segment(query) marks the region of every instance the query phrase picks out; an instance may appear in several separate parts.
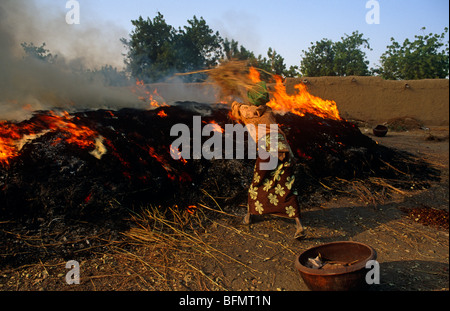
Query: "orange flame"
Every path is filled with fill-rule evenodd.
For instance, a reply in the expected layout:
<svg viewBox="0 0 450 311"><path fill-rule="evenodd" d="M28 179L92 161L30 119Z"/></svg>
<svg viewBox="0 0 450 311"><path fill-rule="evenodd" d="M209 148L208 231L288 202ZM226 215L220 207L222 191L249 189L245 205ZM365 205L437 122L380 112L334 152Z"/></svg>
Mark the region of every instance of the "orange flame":
<svg viewBox="0 0 450 311"><path fill-rule="evenodd" d="M254 67L250 67L249 72L249 77L252 82L255 83L261 82L260 78L260 74Z"/></svg>
<svg viewBox="0 0 450 311"><path fill-rule="evenodd" d="M21 140L22 136L19 132L18 127L14 124L9 124L5 122L1 122L0 125L0 163L9 164L9 159L15 157L17 153L15 142Z"/></svg>
<svg viewBox="0 0 450 311"><path fill-rule="evenodd" d="M150 106L148 107L151 108L166 107L168 106L162 96L159 95L157 89L154 90L153 93L147 90L143 80L138 80L137 78L136 83L136 89L132 89L133 93L138 93L142 94L137 98L140 100L146 102L148 101ZM145 93L145 96L141 95Z"/></svg>
<svg viewBox="0 0 450 311"><path fill-rule="evenodd" d="M165 112L166 111L162 110L158 112L157 115L162 118L164 118L168 116Z"/></svg>
<svg viewBox="0 0 450 311"><path fill-rule="evenodd" d="M173 174L173 170L172 168L167 162L164 158L164 157L158 154L153 147L148 146L148 151L149 155L158 161L166 171L167 173L168 178L172 180L175 180L176 176Z"/></svg>
<svg viewBox="0 0 450 311"><path fill-rule="evenodd" d="M150 156L154 158L160 163L167 169L166 166L167 164L165 160L161 155L157 154L154 148L149 146L148 147L148 151Z"/></svg>
<svg viewBox="0 0 450 311"><path fill-rule="evenodd" d="M31 122L26 122L18 125L4 121L0 123L0 164L9 164L11 159L18 156L22 148L27 142L45 134L50 131L62 134L63 138L56 139L55 144L64 141L69 144L75 145L82 149L95 149L100 135L95 131L86 126L76 124L72 121L72 117L65 111L61 117L52 111L45 115L41 115Z"/></svg>
<svg viewBox="0 0 450 311"><path fill-rule="evenodd" d="M224 129L214 120L210 120L210 123L208 124L211 124L213 132L214 131L220 133L224 133ZM202 121L202 123L207 124L209 123L206 121Z"/></svg>
<svg viewBox="0 0 450 311"><path fill-rule="evenodd" d="M192 215L193 215L197 209L198 207L194 205L190 205L189 207L188 205L187 212Z"/></svg>
<svg viewBox="0 0 450 311"><path fill-rule="evenodd" d="M335 102L331 100L325 100L313 95L308 92L305 84L301 83L296 85L294 88L298 90L297 94L289 95L287 93L281 77L275 76L276 81L275 90L273 97L267 105L274 110L287 112L291 112L300 116L304 116L307 112L321 117L327 119L341 120L337 106Z"/></svg>
<svg viewBox="0 0 450 311"><path fill-rule="evenodd" d="M218 124L214 121L211 121L210 125L211 123L213 127L213 131L220 133L224 133L224 129Z"/></svg>
<svg viewBox="0 0 450 311"><path fill-rule="evenodd" d="M181 158L181 152L176 148L171 145L170 148L171 155L172 154L177 155L179 159L180 160L181 160L183 164L186 164L187 163L186 158L185 160L182 156Z"/></svg>
<svg viewBox="0 0 450 311"><path fill-rule="evenodd" d="M150 156L156 159L162 166L166 171L167 173L168 178L174 181L178 178L180 182L192 181L192 179L189 174L185 172L181 172L181 173L174 170L170 165L164 158L164 157L156 153L155 149L152 147L148 146L148 151ZM180 158L180 159L184 165L188 162L187 161L181 157ZM175 152L176 148L175 150L171 145L172 150Z"/></svg>
<svg viewBox="0 0 450 311"><path fill-rule="evenodd" d="M329 100L325 100L311 94L307 90L306 85L302 83L295 85L297 93L293 95L288 95L281 76L274 76L276 82L275 91L272 95L272 99L266 104L275 111L286 112L290 112L303 117L306 113L310 113L325 118L341 120L337 107L336 102ZM261 82L260 75L258 71L252 67L250 69L249 78L255 83Z"/></svg>

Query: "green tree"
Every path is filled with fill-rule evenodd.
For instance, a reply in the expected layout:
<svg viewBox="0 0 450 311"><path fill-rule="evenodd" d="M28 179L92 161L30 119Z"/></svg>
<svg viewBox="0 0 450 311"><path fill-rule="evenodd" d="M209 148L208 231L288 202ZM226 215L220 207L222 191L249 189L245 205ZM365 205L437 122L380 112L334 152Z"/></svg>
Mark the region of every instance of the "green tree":
<svg viewBox="0 0 450 311"><path fill-rule="evenodd" d="M335 42L325 38L315 43L311 43L311 47L306 51L303 50L303 55L300 66L301 73L306 76L343 76L356 75L365 76L370 74L369 63L366 59L366 53L361 49L365 48L370 50L369 40L364 38L362 34L355 30L351 35L345 34L345 37L341 37L341 41Z"/></svg>
<svg viewBox="0 0 450 311"><path fill-rule="evenodd" d="M215 32L207 25L205 20L201 17L199 20L195 15L192 20L188 20L188 26L184 26L184 29L180 29L175 37L174 47L177 57L176 69L180 72L189 72L216 65L223 56L222 49L222 39L220 36L219 32ZM190 80L197 79L202 79L201 75L193 76L186 76Z"/></svg>
<svg viewBox="0 0 450 311"><path fill-rule="evenodd" d="M394 38L391 38L391 44L387 46L387 50L380 58L381 66L373 71L379 74L386 79L422 79L447 78L449 74L449 41L444 41L448 31L447 26L442 34L436 34L430 33L426 35L415 35L415 40L411 41L406 38L401 46ZM423 26L422 31L427 30Z"/></svg>
<svg viewBox="0 0 450 311"><path fill-rule="evenodd" d="M267 74L263 72L262 78L266 80L270 80L270 76L268 73L272 74L277 74L286 77L294 77L299 75L298 68L297 66L291 66L287 70L284 62L284 58L271 48L268 49L267 56L269 57L264 57L260 54L257 59L252 51L248 51L245 47L241 45L236 41L232 39L231 42L227 37L223 42L223 52L226 60L236 59L239 60L248 60L250 65L263 70L267 72Z"/></svg>
<svg viewBox="0 0 450 311"><path fill-rule="evenodd" d="M147 82L155 82L176 72L189 72L212 66L218 63L219 59L223 56L222 51L222 39L218 32L214 32L207 24L203 18L198 19L195 15L192 19L187 21L188 24L182 28L177 29L166 23L163 15L159 11L157 16L152 19L148 18L145 20L141 17L137 20L132 21L132 24L135 28L132 32L129 40L123 39L121 40L129 50L125 61L131 76ZM199 79L198 75L189 75L184 78L191 80Z"/></svg>
<svg viewBox="0 0 450 311"><path fill-rule="evenodd" d="M273 49L270 46L267 53L268 57L268 59L270 66L270 73L275 74L283 77L286 71L286 65L284 61L284 58Z"/></svg>
<svg viewBox="0 0 450 311"><path fill-rule="evenodd" d="M128 78L125 72L117 70L117 68L110 65L103 65L100 69L88 70L84 73L87 78L91 81L97 81L104 85L109 86L127 86L131 84L131 82Z"/></svg>
<svg viewBox="0 0 450 311"><path fill-rule="evenodd" d="M299 68L300 67L291 65L288 70L285 71L285 76L288 77L296 77L300 76Z"/></svg>
<svg viewBox="0 0 450 311"><path fill-rule="evenodd" d="M173 47L176 31L172 26L167 24L162 14L158 12L157 16L152 19L148 18L145 21L140 15L139 19L130 21L135 28L132 32L129 40L122 38L121 41L129 50L125 62L129 71L133 77L147 82L159 80L174 70L176 63L176 55Z"/></svg>
<svg viewBox="0 0 450 311"><path fill-rule="evenodd" d="M366 76L370 74L369 67L368 68L369 62L366 58L366 53L361 49L364 48L371 50L368 39L363 38L363 34L360 34L357 30L350 35L346 35L338 42L334 43L334 70L338 76L350 76L348 75Z"/></svg>
<svg viewBox="0 0 450 311"><path fill-rule="evenodd" d="M288 69L287 69L284 58L279 54L273 48L269 47L267 53L267 57L263 57L262 55L259 55L258 58L254 59L251 64L255 67L259 68L266 72L261 75L262 79L266 80L270 80L271 75L276 75L284 77L292 77L298 75L298 67L292 66Z"/></svg>
<svg viewBox="0 0 450 311"><path fill-rule="evenodd" d="M252 64L252 62L255 63L256 59L254 53L248 50L243 46L241 44L239 47L239 42L232 39L230 42L228 38L224 38L222 48L223 49L224 57L227 60L237 59L238 60L249 60Z"/></svg>
<svg viewBox="0 0 450 311"><path fill-rule="evenodd" d="M233 59L248 60L251 66L263 69L269 73L284 76L293 76L298 74L298 67L292 66L287 71L284 58L273 49L269 47L267 57L255 56L253 52L247 49L234 40L222 39L219 33L213 31L202 17L198 18L195 16L182 28L177 29L166 23L163 15L159 12L153 19L148 18L144 20L141 16L138 20L131 21L134 28L128 40L122 37L121 42L129 49L125 59L127 69L131 76L147 82L154 82L175 73L192 72L217 65L222 60L229 60ZM182 76L188 82L201 80L205 78L201 73Z"/></svg>
<svg viewBox="0 0 450 311"><path fill-rule="evenodd" d="M331 40L325 38L315 43L311 42L311 47L309 47L308 51L303 51L304 55L301 61L300 70L303 75L312 77L319 76L334 76L337 74L334 70L334 61L335 57L334 44Z"/></svg>
<svg viewBox="0 0 450 311"><path fill-rule="evenodd" d="M52 55L49 50L45 48L46 44L45 42L39 47L35 46L33 42L29 43L23 42L25 43L21 43L21 45L26 55L26 58L30 58L37 59L44 62L49 63L55 63L57 58L57 55Z"/></svg>

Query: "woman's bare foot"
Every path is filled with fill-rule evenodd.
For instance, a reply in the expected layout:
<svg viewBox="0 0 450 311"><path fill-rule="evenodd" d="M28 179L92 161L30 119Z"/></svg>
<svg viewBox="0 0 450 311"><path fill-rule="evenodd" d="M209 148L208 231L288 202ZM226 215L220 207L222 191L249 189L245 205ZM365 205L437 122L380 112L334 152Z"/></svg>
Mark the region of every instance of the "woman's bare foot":
<svg viewBox="0 0 450 311"><path fill-rule="evenodd" d="M251 214L249 213L247 213L243 219L242 222L243 225L250 225L251 221Z"/></svg>
<svg viewBox="0 0 450 311"><path fill-rule="evenodd" d="M298 217L295 218L296 222L296 231L294 235L294 239L302 239L306 237L306 234L305 229L301 223L300 218Z"/></svg>

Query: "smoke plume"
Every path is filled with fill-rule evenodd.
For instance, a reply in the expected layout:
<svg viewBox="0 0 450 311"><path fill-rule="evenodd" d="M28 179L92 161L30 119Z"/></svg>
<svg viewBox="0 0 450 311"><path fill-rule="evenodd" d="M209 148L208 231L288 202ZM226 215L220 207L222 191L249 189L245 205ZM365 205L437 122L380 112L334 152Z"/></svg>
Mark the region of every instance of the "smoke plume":
<svg viewBox="0 0 450 311"><path fill-rule="evenodd" d="M119 38L126 36L126 31L112 23L100 22L90 25L88 21L81 25L68 25L65 20L65 1L59 1L57 5L39 5L33 0L1 0L0 5L0 120L21 120L29 117L34 110L61 109L70 111L86 109L128 107L139 107L142 103L126 88L113 88L105 86L101 81L88 79L85 73L87 69L100 69L101 66L110 65L120 70L123 63L122 47ZM44 42L52 54L58 57L50 64L31 57L26 57L21 44L25 42L41 46Z"/></svg>

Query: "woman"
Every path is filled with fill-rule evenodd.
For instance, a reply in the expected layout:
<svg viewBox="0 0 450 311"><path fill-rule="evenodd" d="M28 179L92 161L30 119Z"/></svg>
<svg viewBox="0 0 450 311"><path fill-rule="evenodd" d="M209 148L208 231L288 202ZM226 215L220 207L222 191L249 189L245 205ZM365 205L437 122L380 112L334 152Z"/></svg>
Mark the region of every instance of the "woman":
<svg viewBox="0 0 450 311"><path fill-rule="evenodd" d="M279 128L277 132L270 132L270 124L277 124L276 120L271 108L266 105L269 101L269 96L265 82L260 82L248 92L248 100L249 104L245 104L234 102L232 106L232 115L238 120L246 125L253 124L257 129L259 125L266 125L266 132L261 133L257 132L249 132L257 143L259 151L255 166L253 178L248 194L248 211L243 221L244 224L250 224L251 219L251 215L258 215L271 214L288 218L292 218L296 220L296 230L294 238L299 239L305 236L304 229L300 220L300 209L293 188L293 184L295 180L293 173L293 167L294 157L286 138L285 134ZM260 148L264 148L266 152L274 152L278 157L278 162L275 169L271 170L261 170L261 164L270 161L270 158L262 159ZM274 134L277 141L276 150L270 146L270 136Z"/></svg>

